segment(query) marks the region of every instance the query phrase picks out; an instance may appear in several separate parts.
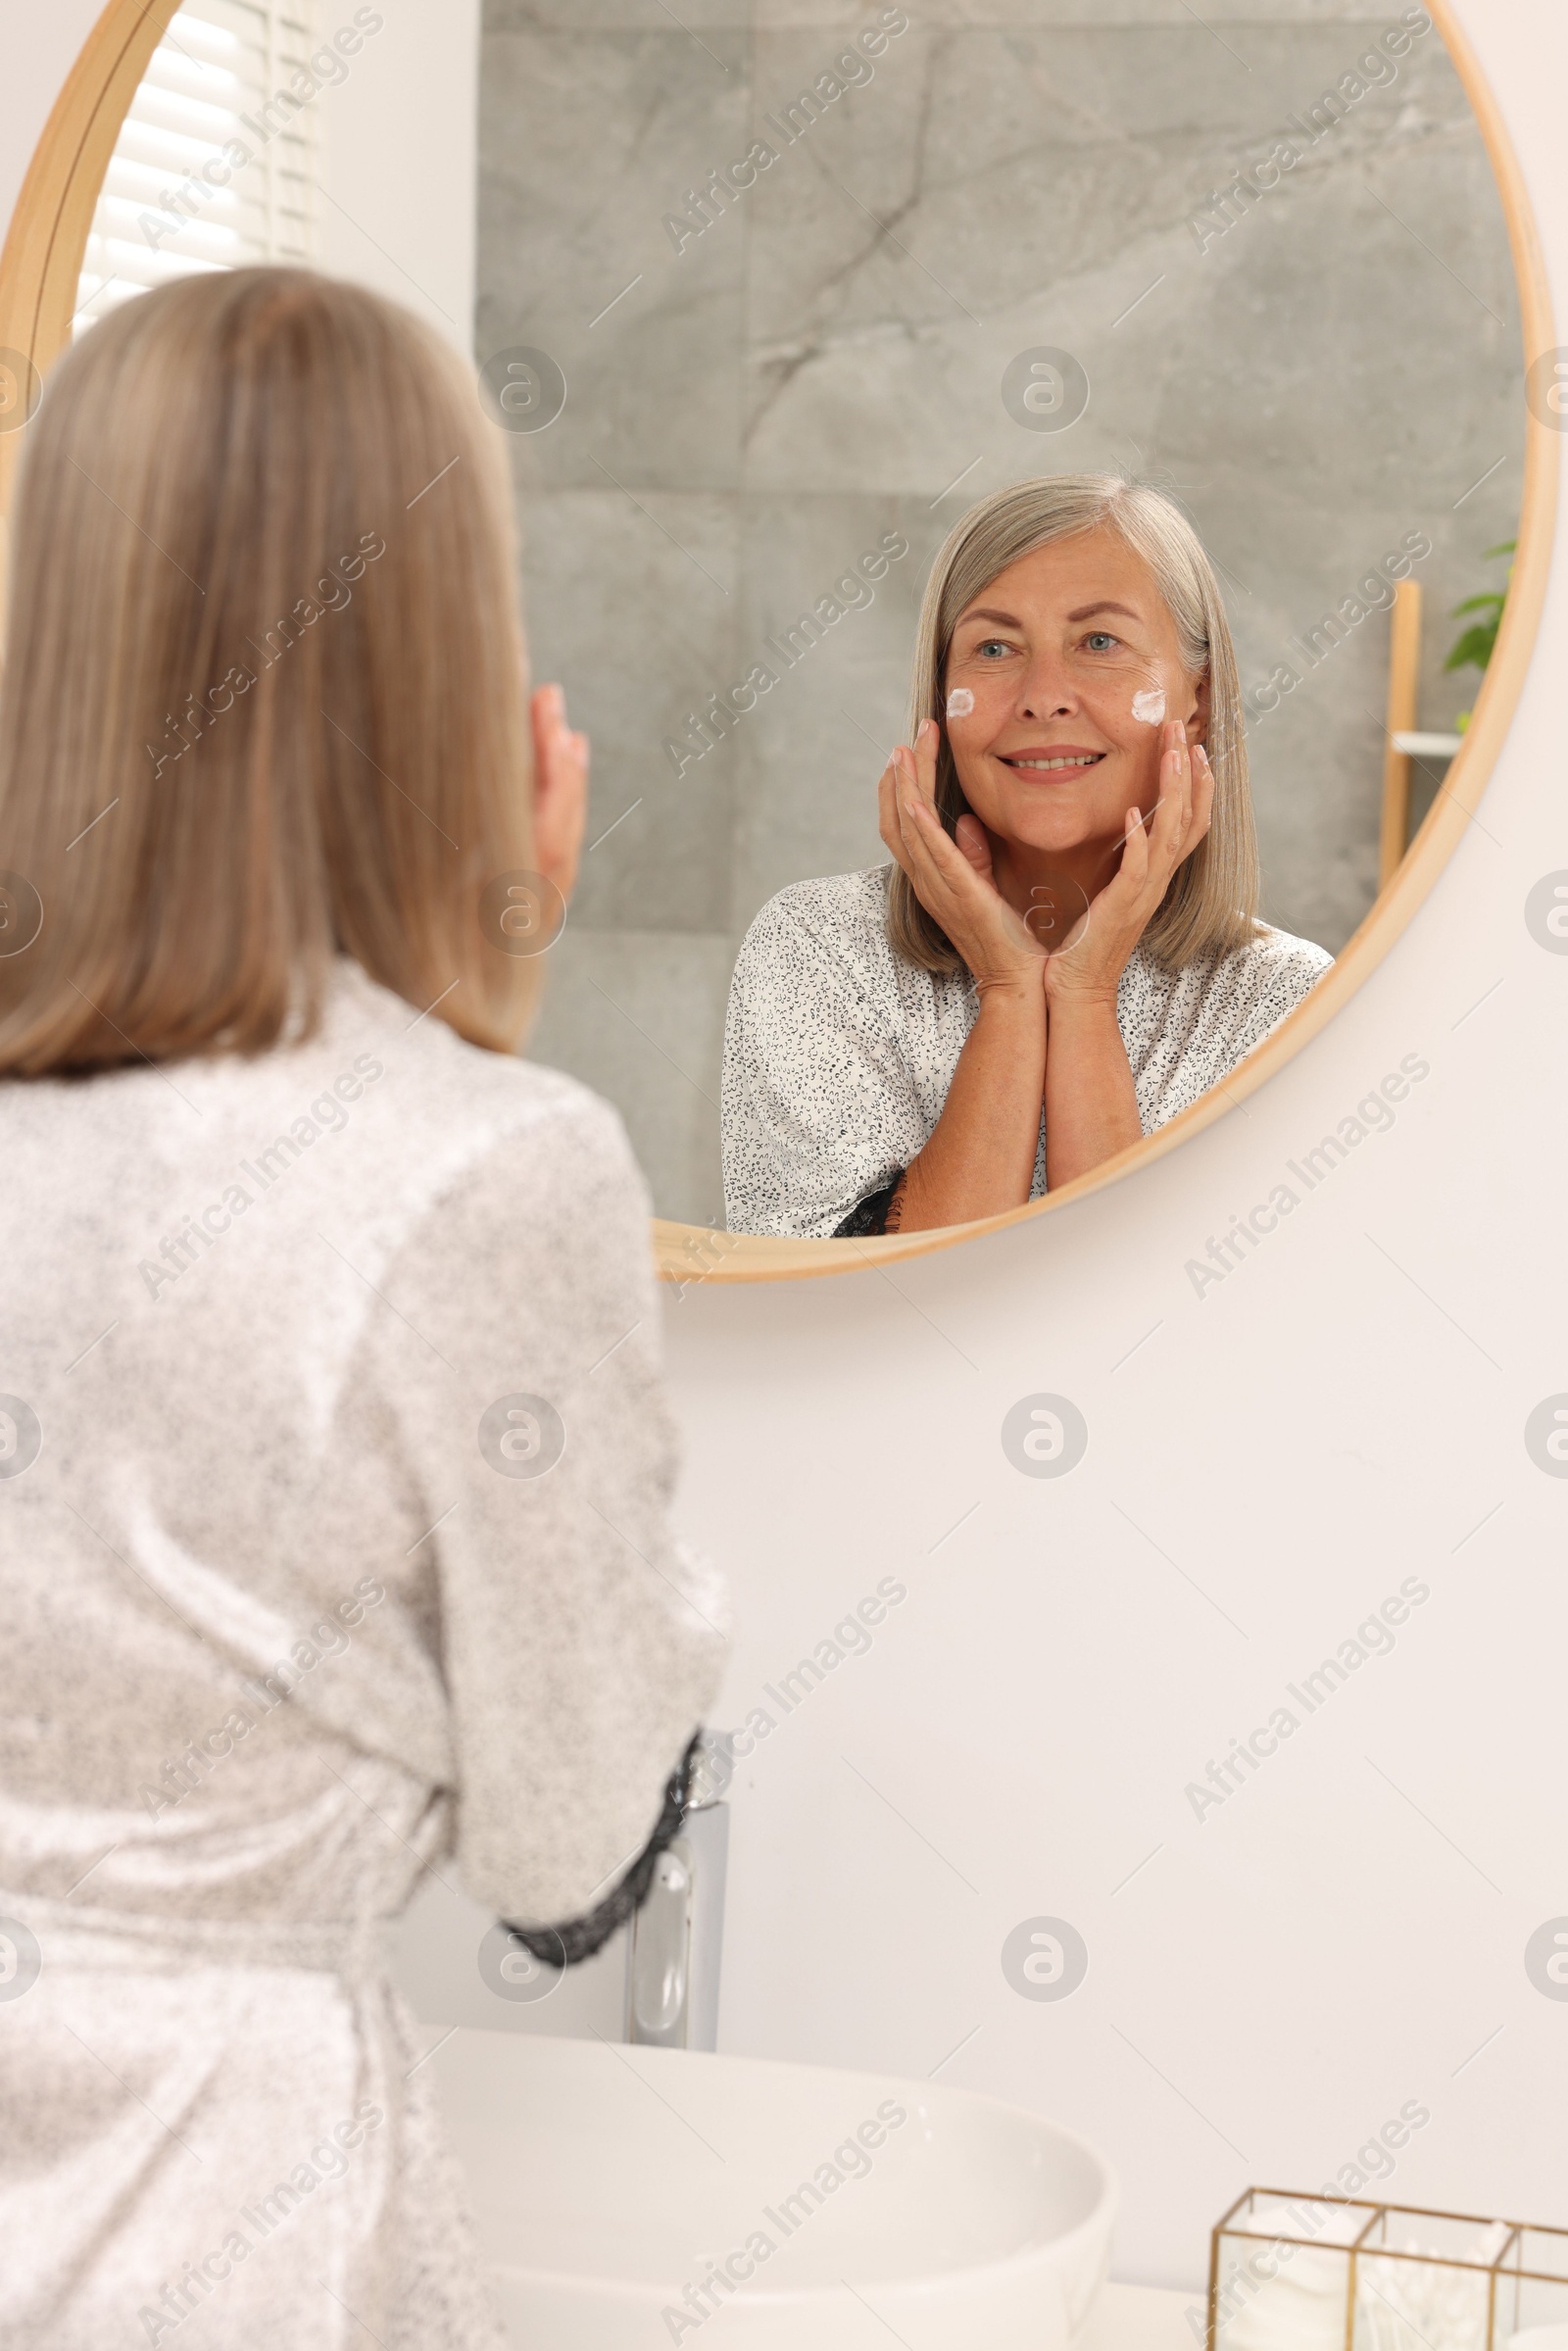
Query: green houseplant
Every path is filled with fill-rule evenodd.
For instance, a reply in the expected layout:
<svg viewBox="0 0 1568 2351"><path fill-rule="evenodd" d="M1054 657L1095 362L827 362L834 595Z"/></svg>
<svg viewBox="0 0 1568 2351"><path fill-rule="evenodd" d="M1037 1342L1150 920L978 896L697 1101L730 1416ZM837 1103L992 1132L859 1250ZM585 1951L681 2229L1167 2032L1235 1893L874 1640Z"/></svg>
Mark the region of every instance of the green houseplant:
<svg viewBox="0 0 1568 2351"><path fill-rule="evenodd" d="M1454 618L1478 614L1457 638L1445 662L1446 673L1473 666L1485 673L1493 654L1509 590L1507 582L1500 591L1482 592L1468 598L1452 609ZM1486 561L1515 554L1517 541L1510 540L1486 551ZM1456 727L1461 734L1465 732L1473 711L1466 710L1457 714ZM1511 563L1507 581L1511 583Z"/></svg>

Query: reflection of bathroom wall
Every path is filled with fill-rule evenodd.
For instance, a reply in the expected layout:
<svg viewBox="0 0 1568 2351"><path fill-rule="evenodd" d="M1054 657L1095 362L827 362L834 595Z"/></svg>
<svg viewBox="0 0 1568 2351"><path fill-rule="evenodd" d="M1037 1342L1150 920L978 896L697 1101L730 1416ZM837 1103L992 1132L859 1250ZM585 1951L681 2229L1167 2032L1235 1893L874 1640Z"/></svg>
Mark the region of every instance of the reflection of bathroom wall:
<svg viewBox="0 0 1568 2351"><path fill-rule="evenodd" d="M1451 603L1495 576L1479 552L1511 532L1519 484L1516 318L1504 232L1478 133L1434 31L1231 228L1201 248L1191 219L1353 68L1391 14L1294 0L1226 11L1212 34L1175 0L929 6L792 145L763 119L817 79L881 8L706 0L687 34L644 0L489 0L482 57L477 350L542 345L568 376L567 408L546 433L515 436L533 635L542 675L562 674L597 744L594 837L571 939L535 1046L619 1101L665 1211L706 1218L717 1210L715 1098L724 977L733 943L762 900L791 879L881 859L872 805L879 755L902 727L912 611L934 546L970 498L1033 470L1131 466L1176 487L1225 568L1246 679L1256 686L1410 529L1429 533L1427 726L1446 722L1474 686L1437 675ZM1387 621L1370 617L1256 728L1254 758L1273 917L1337 949L1364 912L1374 890ZM911 542L867 610L850 612L723 744L676 778L662 746L706 696L743 679L768 635L808 607L890 527ZM998 392L1007 362L1042 343L1073 351L1093 383L1084 418L1057 435L1021 428ZM783 151L749 192L677 251L663 219L761 136Z"/></svg>

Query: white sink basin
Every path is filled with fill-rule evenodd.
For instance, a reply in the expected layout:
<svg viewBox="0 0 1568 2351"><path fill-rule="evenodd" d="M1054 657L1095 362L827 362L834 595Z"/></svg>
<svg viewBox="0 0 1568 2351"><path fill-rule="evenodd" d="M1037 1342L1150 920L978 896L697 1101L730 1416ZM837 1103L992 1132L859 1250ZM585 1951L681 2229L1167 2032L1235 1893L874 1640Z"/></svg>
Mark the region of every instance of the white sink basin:
<svg viewBox="0 0 1568 2351"><path fill-rule="evenodd" d="M519 2351L649 2351L701 2337L703 2351L886 2351L899 2337L913 2351L1066 2351L1081 2333L1104 2278L1118 2190L1106 2163L1078 2137L1028 2112L946 2086L796 2065L462 2029L430 2059L508 2334Z"/></svg>

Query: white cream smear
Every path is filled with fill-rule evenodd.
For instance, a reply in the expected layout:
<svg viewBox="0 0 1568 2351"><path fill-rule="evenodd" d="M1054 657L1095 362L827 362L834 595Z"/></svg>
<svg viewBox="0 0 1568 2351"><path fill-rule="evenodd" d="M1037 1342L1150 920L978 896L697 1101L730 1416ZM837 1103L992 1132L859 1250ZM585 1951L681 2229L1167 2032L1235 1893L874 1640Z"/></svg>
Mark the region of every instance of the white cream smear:
<svg viewBox="0 0 1568 2351"><path fill-rule="evenodd" d="M1131 711L1133 718L1145 723L1157 725L1164 720L1166 713L1166 698L1162 689L1155 688L1137 692L1132 699Z"/></svg>
<svg viewBox="0 0 1568 2351"><path fill-rule="evenodd" d="M949 718L971 715L974 709L974 696L970 690L960 687L950 692L947 702L946 713Z"/></svg>

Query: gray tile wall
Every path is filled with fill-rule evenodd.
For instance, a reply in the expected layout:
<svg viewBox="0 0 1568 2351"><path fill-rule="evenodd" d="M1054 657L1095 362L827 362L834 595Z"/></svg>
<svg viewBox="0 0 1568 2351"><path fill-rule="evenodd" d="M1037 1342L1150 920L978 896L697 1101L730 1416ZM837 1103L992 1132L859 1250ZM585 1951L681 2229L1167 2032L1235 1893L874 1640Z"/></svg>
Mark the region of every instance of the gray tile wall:
<svg viewBox="0 0 1568 2351"><path fill-rule="evenodd" d="M925 0L871 69L790 144L767 122L884 12L853 0L683 0L676 17L653 0L489 0L481 80L477 357L523 343L552 353L569 382L562 416L513 440L535 674L561 678L595 746L592 847L531 1051L582 1075L620 1105L662 1213L706 1221L719 1214L716 1103L724 992L734 946L760 903L789 880L879 860L873 786L886 747L902 733L913 617L931 554L971 499L1038 470L1135 469L1180 496L1223 569L1246 681L1292 661L1304 681L1252 729L1270 917L1338 949L1374 896L1388 623L1375 612L1311 669L1288 648L1412 529L1429 534L1423 726L1446 726L1477 681L1442 675L1453 602L1502 577L1482 551L1512 533L1523 466L1517 315L1504 224L1479 133L1435 30L1206 250L1191 223L1396 21L1336 0L1223 0L1196 15L1179 0ZM663 745L888 529L910 550L729 735L677 774ZM998 391L1008 361L1039 344L1074 352L1093 385L1087 414L1059 434L1020 427ZM676 250L664 218L760 137L781 151L753 187Z"/></svg>

